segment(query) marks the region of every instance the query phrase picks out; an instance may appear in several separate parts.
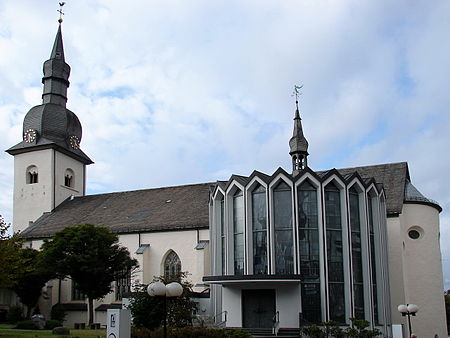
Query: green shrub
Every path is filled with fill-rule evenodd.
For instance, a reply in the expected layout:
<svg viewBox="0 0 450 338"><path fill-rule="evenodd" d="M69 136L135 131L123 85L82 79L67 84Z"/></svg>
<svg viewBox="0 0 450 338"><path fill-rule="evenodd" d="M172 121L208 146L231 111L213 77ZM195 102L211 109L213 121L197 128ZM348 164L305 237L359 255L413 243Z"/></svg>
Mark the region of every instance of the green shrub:
<svg viewBox="0 0 450 338"><path fill-rule="evenodd" d="M26 321L21 321L17 322L15 327L13 328L16 329L33 330L37 328L31 320L24 320Z"/></svg>
<svg viewBox="0 0 450 338"><path fill-rule="evenodd" d="M183 287L183 295L174 299L164 299L160 297L150 297L147 292L147 285L136 285L135 287L138 291L131 295L129 308L131 312L133 320L134 327L143 327L152 330L162 326L164 315L164 303L166 300L167 312L167 321L168 327L183 327L192 325L192 315L195 309L195 303L191 300L190 295L192 284L186 280L187 273L182 272L178 281ZM167 284L174 280L165 280L161 277L155 279L152 281L161 281Z"/></svg>
<svg viewBox="0 0 450 338"><path fill-rule="evenodd" d="M11 306L9 309L7 316L7 320L8 322L13 324L23 320L23 311L22 307L18 306Z"/></svg>
<svg viewBox="0 0 450 338"><path fill-rule="evenodd" d="M51 314L51 319L59 322L62 323L64 322L66 316L66 312L64 310L62 305L60 304L56 304L52 307Z"/></svg>
<svg viewBox="0 0 450 338"><path fill-rule="evenodd" d="M62 326L62 323L60 321L56 320L47 320L45 324L45 329L50 330L54 329L56 327Z"/></svg>
<svg viewBox="0 0 450 338"><path fill-rule="evenodd" d="M228 329L227 331L226 329L227 335L226 337L233 338L248 338L252 337L250 333L244 330L240 329Z"/></svg>

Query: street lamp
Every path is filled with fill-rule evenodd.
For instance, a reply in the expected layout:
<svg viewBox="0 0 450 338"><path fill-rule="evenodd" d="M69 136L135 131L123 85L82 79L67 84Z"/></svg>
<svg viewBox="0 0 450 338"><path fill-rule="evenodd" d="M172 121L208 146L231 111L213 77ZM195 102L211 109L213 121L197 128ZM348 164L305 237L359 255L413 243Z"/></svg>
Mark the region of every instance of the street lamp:
<svg viewBox="0 0 450 338"><path fill-rule="evenodd" d="M164 329L164 338L167 338L167 298L173 298L181 296L183 292L183 286L177 282L173 282L166 285L161 282L154 282L149 284L147 288L147 292L150 296L155 297L163 297L164 301L164 323L163 321Z"/></svg>
<svg viewBox="0 0 450 338"><path fill-rule="evenodd" d="M398 310L402 315L403 316L407 316L408 318L408 322L409 334L410 338L412 338L413 334L412 332L411 321L410 317L413 316L415 316L419 309L417 305L413 304L405 304L407 305L402 304L398 306Z"/></svg>

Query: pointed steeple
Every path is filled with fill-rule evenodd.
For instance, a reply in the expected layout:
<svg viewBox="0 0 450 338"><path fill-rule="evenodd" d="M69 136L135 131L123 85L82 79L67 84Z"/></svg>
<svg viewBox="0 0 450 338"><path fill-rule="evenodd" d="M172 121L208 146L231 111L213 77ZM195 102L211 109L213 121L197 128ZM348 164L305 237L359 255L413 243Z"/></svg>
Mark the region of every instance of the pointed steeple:
<svg viewBox="0 0 450 338"><path fill-rule="evenodd" d="M308 147L308 143L303 133L302 125L298 105L298 91L301 87L300 88L296 87L295 91L296 99L296 109L294 119L294 126L293 135L289 142L290 150L290 154L292 158L293 170L293 174L296 175L298 171L306 168L307 166Z"/></svg>
<svg viewBox="0 0 450 338"><path fill-rule="evenodd" d="M63 43L61 29L61 24L60 22L58 29L58 30L54 43L52 51L50 57L50 59L60 59L65 62L64 53Z"/></svg>
<svg viewBox="0 0 450 338"><path fill-rule="evenodd" d="M67 89L69 85L70 66L65 62L62 36L61 29L61 24L60 22L49 60L45 61L43 67L44 76L41 81L44 85L43 94L42 93L43 104L52 103L60 105L64 107L66 106L67 98Z"/></svg>
<svg viewBox="0 0 450 338"><path fill-rule="evenodd" d="M23 124L23 141L6 151L12 155L32 151L36 149L53 148L85 164L90 164L94 162L80 149L80 144L82 137L82 126L76 114L66 108L67 96L67 91L69 84L70 67L65 61L62 35L61 28L62 19L60 17L58 30L53 45L49 59L43 63L43 71L44 75L42 79L43 87L42 104L31 108L25 116Z"/></svg>

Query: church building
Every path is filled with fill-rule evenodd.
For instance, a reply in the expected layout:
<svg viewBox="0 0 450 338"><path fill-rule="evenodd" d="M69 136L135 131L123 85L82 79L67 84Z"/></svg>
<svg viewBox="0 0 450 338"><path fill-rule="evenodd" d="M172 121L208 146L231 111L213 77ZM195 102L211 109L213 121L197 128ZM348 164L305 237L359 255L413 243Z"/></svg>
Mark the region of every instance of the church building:
<svg viewBox="0 0 450 338"><path fill-rule="evenodd" d="M407 322L397 310L398 305L412 303L419 305L419 313L414 319L414 332L420 337L445 337L447 333L443 293L443 279L439 238L439 214L442 210L438 203L422 195L412 183L407 162L315 171L308 166L308 142L303 132L298 103L294 115L294 132L289 142L292 167L289 171L280 168L270 175L255 171L248 176L233 175L225 181L92 195L86 195L86 169L94 162L81 150L82 126L75 113L66 108L70 69L65 59L60 23L49 61L44 62L42 104L31 108L24 118L22 141L6 151L14 157L14 231L20 231L29 246L38 249L45 239L67 226L88 223L106 227L119 235L119 240L139 262L138 272L114 283L113 292L95 303L95 321L104 324L107 308L121 308L134 284L149 284L155 276L171 276L183 271L189 272L188 278L193 284L193 299L198 303L197 314L225 327L260 328L280 332L332 320L345 326L350 324L350 318L364 319L382 331L384 337L391 337L396 326ZM70 279L49 281L43 291L39 307L48 316L53 305L60 304L67 311L66 326L87 321L87 302Z"/></svg>

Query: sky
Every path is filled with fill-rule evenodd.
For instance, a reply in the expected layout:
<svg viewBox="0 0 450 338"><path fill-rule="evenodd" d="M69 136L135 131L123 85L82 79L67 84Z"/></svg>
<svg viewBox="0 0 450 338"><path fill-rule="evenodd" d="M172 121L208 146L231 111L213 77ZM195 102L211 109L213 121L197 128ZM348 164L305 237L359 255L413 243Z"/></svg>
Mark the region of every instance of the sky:
<svg viewBox="0 0 450 338"><path fill-rule="evenodd" d="M82 149L96 163L88 167L87 186L89 194L224 180L233 174L248 175L255 169L271 175L278 167L291 168L288 141L292 133L295 101L291 95L294 85L303 85L300 108L305 135L309 142L308 166L317 170L404 161L408 162L412 182L424 195L438 201L443 208L440 218L445 288L450 289L450 173L450 19L450 0L380 0L374 1L340 0L190 0L90 0L82 1L66 0L62 27L66 61L72 68L67 107L76 113L83 126ZM30 108L41 103L43 62L49 58L58 25L58 2L47 0L0 0L0 149L6 150L21 141L23 118ZM0 151L0 213L8 223L12 222L13 180L13 157Z"/></svg>

